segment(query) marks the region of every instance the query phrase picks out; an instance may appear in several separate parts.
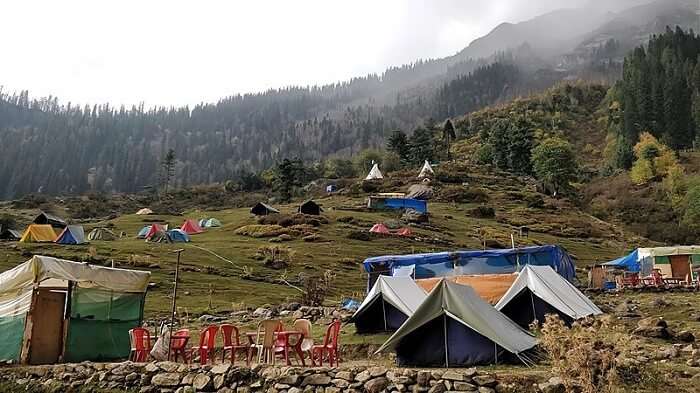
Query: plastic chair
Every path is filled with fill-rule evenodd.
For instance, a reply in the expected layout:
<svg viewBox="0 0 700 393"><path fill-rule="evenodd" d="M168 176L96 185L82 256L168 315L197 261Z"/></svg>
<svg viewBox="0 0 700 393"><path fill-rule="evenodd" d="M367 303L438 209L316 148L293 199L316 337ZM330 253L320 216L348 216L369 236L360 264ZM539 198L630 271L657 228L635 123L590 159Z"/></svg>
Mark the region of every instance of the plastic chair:
<svg viewBox="0 0 700 393"><path fill-rule="evenodd" d="M275 357L273 352L273 348L275 344L275 332L282 330L282 324L280 320L264 320L259 323L256 336L255 343L250 346L249 357L248 363L252 359L253 353L257 351L258 363L271 361L274 365Z"/></svg>
<svg viewBox="0 0 700 393"><path fill-rule="evenodd" d="M310 321L306 319L297 319L293 324L293 330L301 332L303 335L298 341L294 347L297 354L300 358L303 366L305 366L304 355L305 353L308 354L309 359L313 365L313 355L312 351L314 344L313 340L312 325Z"/></svg>
<svg viewBox="0 0 700 393"><path fill-rule="evenodd" d="M151 337L149 331L144 328L135 328L130 330L129 331L131 349L129 357L129 360L136 362L147 362L149 354L151 350Z"/></svg>
<svg viewBox="0 0 700 393"><path fill-rule="evenodd" d="M201 331L200 336L199 345L192 348L189 357L190 362L194 357L195 353L198 352L201 365L206 364L211 357L213 364L214 362L214 358L216 338L219 328L217 325L212 325Z"/></svg>
<svg viewBox="0 0 700 393"><path fill-rule="evenodd" d="M235 354L242 351L245 353L245 360L247 365L249 365L249 360L248 353L250 345L240 343L239 329L230 324L222 324L220 328L223 340L222 362L225 360L226 352L231 351L231 363L235 364Z"/></svg>
<svg viewBox="0 0 700 393"><path fill-rule="evenodd" d="M190 335L189 329L181 329L172 334L170 341L170 349L173 356L174 361L177 362L180 356L184 361L188 361L187 345L189 341Z"/></svg>
<svg viewBox="0 0 700 393"><path fill-rule="evenodd" d="M336 319L328 326L323 345L314 345L312 348L312 362L314 366L322 366L324 357L328 359L330 365L332 368L335 362L335 367L339 366L339 360L338 342L341 325L340 321ZM316 358L318 362L316 365Z"/></svg>

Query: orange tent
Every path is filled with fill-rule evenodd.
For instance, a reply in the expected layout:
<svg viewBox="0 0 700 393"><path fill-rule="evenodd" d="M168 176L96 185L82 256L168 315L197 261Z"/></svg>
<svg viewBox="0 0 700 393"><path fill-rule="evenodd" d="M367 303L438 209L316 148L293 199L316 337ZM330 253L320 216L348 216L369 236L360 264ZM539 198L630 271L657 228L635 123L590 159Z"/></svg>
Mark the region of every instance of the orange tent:
<svg viewBox="0 0 700 393"><path fill-rule="evenodd" d="M391 234L390 233L387 227L382 223L378 223L374 225L370 230L371 233L387 234Z"/></svg>
<svg viewBox="0 0 700 393"><path fill-rule="evenodd" d="M399 236L406 236L406 237L414 235L410 228L404 227L405 228L401 228L396 234Z"/></svg>
<svg viewBox="0 0 700 393"><path fill-rule="evenodd" d="M181 230L189 235L203 233L204 231L195 220L190 219L186 219L181 228Z"/></svg>
<svg viewBox="0 0 700 393"><path fill-rule="evenodd" d="M155 223L151 225L150 229L147 234L146 233L145 239L150 239L157 234L165 232L167 230L161 225Z"/></svg>
<svg viewBox="0 0 700 393"><path fill-rule="evenodd" d="M496 304L503 296L511 286L517 277L517 274L491 274L489 275L457 276L423 279L417 279L416 281L419 286L429 293L435 288L441 279L444 278L459 284L471 286L482 299L492 304Z"/></svg>

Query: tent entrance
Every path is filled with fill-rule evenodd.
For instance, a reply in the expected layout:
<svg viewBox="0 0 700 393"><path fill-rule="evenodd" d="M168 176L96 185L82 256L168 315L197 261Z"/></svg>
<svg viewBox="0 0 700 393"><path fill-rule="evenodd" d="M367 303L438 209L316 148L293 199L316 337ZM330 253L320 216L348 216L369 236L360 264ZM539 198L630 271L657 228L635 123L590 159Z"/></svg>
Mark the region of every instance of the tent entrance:
<svg viewBox="0 0 700 393"><path fill-rule="evenodd" d="M675 278L685 279L686 277L690 277L691 272L690 265L690 259L688 255L671 255L669 257L671 265L672 276Z"/></svg>
<svg viewBox="0 0 700 393"><path fill-rule="evenodd" d="M62 352L63 345L64 313L66 301L66 292L53 290L46 288L40 288L36 295L34 309L32 312L34 322L32 328L29 350L29 364L53 364L57 363Z"/></svg>

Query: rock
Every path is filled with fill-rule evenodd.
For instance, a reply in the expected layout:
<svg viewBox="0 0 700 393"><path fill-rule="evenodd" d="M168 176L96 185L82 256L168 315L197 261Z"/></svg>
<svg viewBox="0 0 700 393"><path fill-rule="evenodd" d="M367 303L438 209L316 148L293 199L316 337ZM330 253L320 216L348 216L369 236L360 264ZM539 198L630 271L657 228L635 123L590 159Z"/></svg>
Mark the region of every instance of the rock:
<svg viewBox="0 0 700 393"><path fill-rule="evenodd" d="M236 388L236 393L250 393L250 388L247 386L240 386Z"/></svg>
<svg viewBox="0 0 700 393"><path fill-rule="evenodd" d="M353 373L349 371L340 371L336 373L335 377L338 379L342 379L348 381L352 381L353 379Z"/></svg>
<svg viewBox="0 0 700 393"><path fill-rule="evenodd" d="M296 387L291 387L288 391L288 393L302 393L302 390Z"/></svg>
<svg viewBox="0 0 700 393"><path fill-rule="evenodd" d="M322 374L312 374L310 375L305 377L301 385L303 387L309 385L326 385L330 384L331 380L331 379L328 375Z"/></svg>
<svg viewBox="0 0 700 393"><path fill-rule="evenodd" d="M217 390L224 386L226 380L226 376L223 374L219 374L215 375L212 382L213 386L214 389Z"/></svg>
<svg viewBox="0 0 700 393"><path fill-rule="evenodd" d="M387 371L387 368L383 367L373 367L369 369L370 376L372 377L372 378L386 375Z"/></svg>
<svg viewBox="0 0 700 393"><path fill-rule="evenodd" d="M557 377L551 377L547 382L537 385L543 393L565 393L566 391L565 387L561 378Z"/></svg>
<svg viewBox="0 0 700 393"><path fill-rule="evenodd" d="M363 370L363 371L357 374L354 379L355 381L364 383L364 382L368 381L371 377L371 375L369 371L367 370Z"/></svg>
<svg viewBox="0 0 700 393"><path fill-rule="evenodd" d="M140 387L139 393L153 393L155 390L156 389L152 386L145 386L141 388Z"/></svg>
<svg viewBox="0 0 700 393"><path fill-rule="evenodd" d="M350 384L347 380L343 379L336 378L336 379L331 380L331 383L335 386L341 388L347 388Z"/></svg>
<svg viewBox="0 0 700 393"><path fill-rule="evenodd" d="M253 316L258 317L263 317L263 316L271 314L271 311L268 309L261 307L260 307L253 311Z"/></svg>
<svg viewBox="0 0 700 393"><path fill-rule="evenodd" d="M667 302L664 298L655 298L652 302L652 307L656 309L664 308L667 307L671 306L671 303Z"/></svg>
<svg viewBox="0 0 700 393"><path fill-rule="evenodd" d="M443 393L448 390L444 383L437 383L429 389L428 393Z"/></svg>
<svg viewBox="0 0 700 393"><path fill-rule="evenodd" d="M464 376L462 373L450 370L448 370L442 375L442 379L454 381L462 381L464 380ZM460 390L462 389L457 389Z"/></svg>
<svg viewBox="0 0 700 393"><path fill-rule="evenodd" d="M453 385L455 391L473 391L478 390L476 386L470 383L461 381L455 381Z"/></svg>
<svg viewBox="0 0 700 393"><path fill-rule="evenodd" d="M223 387L216 392L219 393L233 393L236 392L232 389L227 387Z"/></svg>
<svg viewBox="0 0 700 393"><path fill-rule="evenodd" d="M154 386L163 387L167 387L178 386L180 383L180 374L176 373L161 373L156 375L152 378L151 382Z"/></svg>
<svg viewBox="0 0 700 393"><path fill-rule="evenodd" d="M417 373L416 381L419 386L428 386L431 377L431 373L428 371L424 371L422 370Z"/></svg>
<svg viewBox="0 0 700 393"><path fill-rule="evenodd" d="M324 393L341 393L341 389L337 387L332 386L328 386L327 388L326 386Z"/></svg>
<svg viewBox="0 0 700 393"><path fill-rule="evenodd" d="M369 393L378 393L385 389L389 384L389 380L385 377L378 377L365 382L364 386L365 390ZM438 392L441 393L443 392Z"/></svg>
<svg viewBox="0 0 700 393"><path fill-rule="evenodd" d="M149 373L154 373L159 371L159 368L156 363L149 363L144 367L144 371L148 372Z"/></svg>
<svg viewBox="0 0 700 393"><path fill-rule="evenodd" d="M197 391L203 391L208 390L211 386L211 377L205 374L201 373L199 373L193 378L192 385L196 390ZM185 384L184 378L183 380L182 384Z"/></svg>
<svg viewBox="0 0 700 393"><path fill-rule="evenodd" d="M485 386L481 386L478 388L478 392L481 393L495 393L495 389L494 389L490 387Z"/></svg>
<svg viewBox="0 0 700 393"><path fill-rule="evenodd" d="M125 381L129 383L132 383L139 379L139 374L133 372L125 376Z"/></svg>
<svg viewBox="0 0 700 393"><path fill-rule="evenodd" d="M477 375L472 378L472 379L476 384L480 386L493 387L497 385L497 382L495 378L491 375Z"/></svg>
<svg viewBox="0 0 700 393"><path fill-rule="evenodd" d="M175 393L196 393L196 391L193 387L189 386L183 386L185 387L181 387L176 390Z"/></svg>
<svg viewBox="0 0 700 393"><path fill-rule="evenodd" d="M288 374L290 375L285 375L278 378L276 382L289 385L294 385L298 384L299 376L295 374Z"/></svg>
<svg viewBox="0 0 700 393"><path fill-rule="evenodd" d="M156 363L159 369L164 371L167 373L173 373L177 371L181 364L177 363L168 361L167 361Z"/></svg>
<svg viewBox="0 0 700 393"><path fill-rule="evenodd" d="M695 341L695 337L693 333L687 330L686 330L679 332L676 336L676 337L679 341L687 343L691 343Z"/></svg>
<svg viewBox="0 0 700 393"><path fill-rule="evenodd" d="M225 374L229 371L231 367L231 363L223 363L213 366L211 370L212 374Z"/></svg>
<svg viewBox="0 0 700 393"><path fill-rule="evenodd" d="M671 347L663 348L655 352L653 358L657 360L668 359L670 359L675 358L679 356L679 352L677 348L673 346L669 346Z"/></svg>

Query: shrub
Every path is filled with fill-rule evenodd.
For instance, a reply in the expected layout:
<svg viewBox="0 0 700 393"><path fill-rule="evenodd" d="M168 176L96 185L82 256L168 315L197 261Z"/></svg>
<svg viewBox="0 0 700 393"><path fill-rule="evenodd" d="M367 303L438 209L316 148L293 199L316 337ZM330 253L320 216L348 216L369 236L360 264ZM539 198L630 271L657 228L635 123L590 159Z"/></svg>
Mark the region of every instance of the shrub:
<svg viewBox="0 0 700 393"><path fill-rule="evenodd" d="M256 259L261 259L266 267L274 269L284 269L292 264L296 252L292 249L288 247L274 246L263 246L258 248L256 255Z"/></svg>
<svg viewBox="0 0 700 393"><path fill-rule="evenodd" d="M246 225L235 230L234 233L238 235L254 237L254 238L269 237L275 237L286 232L282 226L276 225Z"/></svg>
<svg viewBox="0 0 700 393"><path fill-rule="evenodd" d="M371 237L369 233L365 231L353 231L349 233L347 237L350 239L355 240L366 241L370 241Z"/></svg>
<svg viewBox="0 0 700 393"><path fill-rule="evenodd" d="M494 218L495 216L495 210L493 207L483 206L479 206L477 207L472 209L467 212L467 215L471 217L478 218Z"/></svg>
<svg viewBox="0 0 700 393"><path fill-rule="evenodd" d="M494 147L490 144L486 143L486 144L481 145L478 149L476 153L476 161L478 164L487 165L494 163Z"/></svg>
<svg viewBox="0 0 700 393"><path fill-rule="evenodd" d="M366 193L375 193L380 191L381 185L379 182L373 181L362 181L361 186L362 191Z"/></svg>
<svg viewBox="0 0 700 393"><path fill-rule="evenodd" d="M317 307L322 306L327 297L331 294L336 276L332 271L326 270L322 276L303 276L301 281L303 290L300 301L304 305Z"/></svg>
<svg viewBox="0 0 700 393"><path fill-rule="evenodd" d="M488 202L489 198L485 191L481 189L468 189L462 186L445 186L438 193L438 200L445 202L468 203L481 203Z"/></svg>

